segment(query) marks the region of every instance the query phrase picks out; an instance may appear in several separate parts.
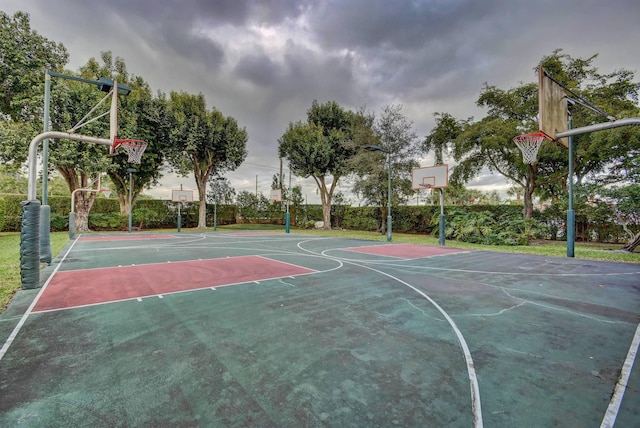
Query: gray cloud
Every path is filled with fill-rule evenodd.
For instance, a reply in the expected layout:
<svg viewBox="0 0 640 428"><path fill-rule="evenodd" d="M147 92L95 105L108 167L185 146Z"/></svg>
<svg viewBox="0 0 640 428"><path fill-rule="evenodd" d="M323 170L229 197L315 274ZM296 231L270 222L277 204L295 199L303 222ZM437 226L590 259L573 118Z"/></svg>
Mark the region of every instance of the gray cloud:
<svg viewBox="0 0 640 428"><path fill-rule="evenodd" d="M65 44L72 58L68 68L75 69L107 50L124 59L130 72L146 79L154 90L182 90L205 95L208 105L236 118L249 134L247 163L229 176L239 188L255 191L256 174L260 190L267 191L272 175L278 171L277 142L290 121L302 120L312 101L334 100L349 109L363 106L378 113L386 104L404 104L403 113L414 123L420 138L432 130L434 112L447 112L459 118L482 117L483 112L474 104L485 82L504 89L535 80L533 69L540 59L559 47L573 57L587 58L599 53L594 65L604 73L619 69L640 70L640 58L636 54L640 41L640 2L633 0L586 1L578 0L303 0L162 0L3 0L0 9L10 13L19 10L30 12L32 27L48 38ZM482 177L477 185L496 186L501 177ZM305 181L305 193L315 198L312 182ZM164 180L165 190L179 182Z"/></svg>

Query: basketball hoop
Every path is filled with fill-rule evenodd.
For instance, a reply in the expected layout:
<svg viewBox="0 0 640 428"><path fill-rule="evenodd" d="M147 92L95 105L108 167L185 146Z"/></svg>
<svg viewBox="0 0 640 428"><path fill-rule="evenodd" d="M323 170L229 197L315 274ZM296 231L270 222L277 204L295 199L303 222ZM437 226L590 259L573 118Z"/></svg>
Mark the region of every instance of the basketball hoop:
<svg viewBox="0 0 640 428"><path fill-rule="evenodd" d="M537 132L533 133L519 135L513 138L513 140L518 147L522 151L523 157L523 161L528 164L532 165L537 162L537 154L543 142L547 137L543 132Z"/></svg>
<svg viewBox="0 0 640 428"><path fill-rule="evenodd" d="M420 183L419 186L423 189L432 189L433 185L434 184L425 183L427 184L423 183Z"/></svg>
<svg viewBox="0 0 640 428"><path fill-rule="evenodd" d="M115 152L118 147L122 147L128 156L128 162L133 163L140 164L142 155L146 148L148 143L141 140L133 139L115 139L113 146L113 152L115 155Z"/></svg>

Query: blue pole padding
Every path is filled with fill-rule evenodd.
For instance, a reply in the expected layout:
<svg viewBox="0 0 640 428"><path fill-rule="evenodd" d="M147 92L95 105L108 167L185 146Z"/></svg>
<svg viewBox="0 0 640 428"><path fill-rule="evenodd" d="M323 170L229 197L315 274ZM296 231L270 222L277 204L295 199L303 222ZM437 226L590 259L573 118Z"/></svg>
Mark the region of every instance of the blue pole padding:
<svg viewBox="0 0 640 428"><path fill-rule="evenodd" d="M21 279L23 289L34 289L39 287L39 266L40 244L39 234L40 214L40 202L37 200L29 200L21 202L22 208L21 241L20 244L20 257Z"/></svg>

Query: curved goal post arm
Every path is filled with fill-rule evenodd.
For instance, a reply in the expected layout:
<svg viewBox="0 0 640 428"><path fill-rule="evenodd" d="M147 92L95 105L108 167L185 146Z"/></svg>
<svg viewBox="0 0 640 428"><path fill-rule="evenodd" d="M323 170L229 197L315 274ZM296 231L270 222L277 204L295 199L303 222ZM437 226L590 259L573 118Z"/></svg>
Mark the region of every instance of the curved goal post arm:
<svg viewBox="0 0 640 428"><path fill-rule="evenodd" d="M110 146L112 145L111 141L107 139L63 132L49 131L38 135L32 140L29 146L28 161L28 185L27 200L35 200L37 191L36 187L37 181L37 152L39 143L47 139L68 139L76 141L81 141Z"/></svg>
<svg viewBox="0 0 640 428"><path fill-rule="evenodd" d="M38 145L44 140L65 139L88 142L96 144L111 146L111 140L64 132L49 131L38 135L30 142L28 156L28 184L27 201L22 202L22 222L20 246L20 265L22 288L27 289L39 288L40 236L40 203L36 198Z"/></svg>

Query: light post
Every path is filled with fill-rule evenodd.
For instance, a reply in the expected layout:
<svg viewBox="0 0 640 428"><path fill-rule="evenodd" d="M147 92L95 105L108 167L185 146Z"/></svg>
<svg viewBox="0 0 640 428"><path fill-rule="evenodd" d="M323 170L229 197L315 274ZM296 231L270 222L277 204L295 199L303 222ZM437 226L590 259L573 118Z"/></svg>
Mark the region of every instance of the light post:
<svg viewBox="0 0 640 428"><path fill-rule="evenodd" d="M213 184L214 189L214 195L213 193L214 199L214 231L217 231L217 204L220 191L220 189L217 182L221 182L225 180L225 178L221 177L217 177L216 176L215 181Z"/></svg>
<svg viewBox="0 0 640 428"><path fill-rule="evenodd" d="M575 150L574 145L573 136L568 136L568 164L568 199L567 222L567 257L575 257L575 214L573 202L574 160L574 156ZM569 118L568 123L568 130L573 128L572 114L571 109L568 109Z"/></svg>
<svg viewBox="0 0 640 428"><path fill-rule="evenodd" d="M214 194L214 231L217 231L217 194Z"/></svg>
<svg viewBox="0 0 640 428"><path fill-rule="evenodd" d="M387 214L387 241L392 241L392 227L391 204L391 172L392 174L391 166L391 159L390 152L384 150L381 146L377 145L368 145L363 148L368 151L379 151L387 155L388 171L388 191Z"/></svg>
<svg viewBox="0 0 640 428"><path fill-rule="evenodd" d="M127 168L127 172L129 173L129 206L128 227L128 233L132 233L132 213L133 209L132 204L132 195L133 191L132 182L132 173L138 172L137 171L137 169L133 168Z"/></svg>

